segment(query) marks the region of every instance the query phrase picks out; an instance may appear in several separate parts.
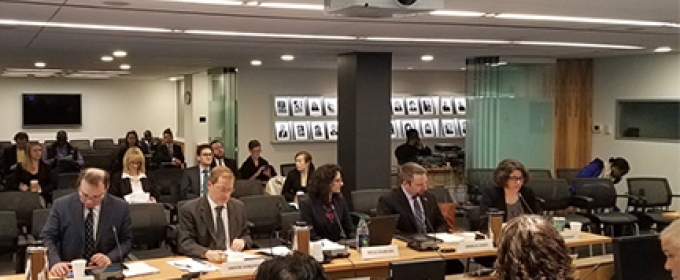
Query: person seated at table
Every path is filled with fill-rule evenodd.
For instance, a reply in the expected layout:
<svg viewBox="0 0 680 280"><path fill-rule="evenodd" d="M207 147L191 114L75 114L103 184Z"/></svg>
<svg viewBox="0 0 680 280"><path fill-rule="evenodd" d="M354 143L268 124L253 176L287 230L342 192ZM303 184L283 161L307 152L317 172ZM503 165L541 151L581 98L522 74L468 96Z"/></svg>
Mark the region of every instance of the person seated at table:
<svg viewBox="0 0 680 280"><path fill-rule="evenodd" d="M76 148L71 145L68 141L68 136L66 131L61 130L56 133L56 142L48 146L46 151L43 156L43 160L54 170L58 173L73 172L78 172L85 163L81 152Z"/></svg>
<svg viewBox="0 0 680 280"><path fill-rule="evenodd" d="M315 170L310 179L308 186L307 198L299 201L300 209L300 219L312 227L311 234L311 240L326 239L333 241L355 237L355 226L352 222L349 212L349 208L341 192L343 184L341 170L340 166L333 164L327 164L321 166Z"/></svg>
<svg viewBox="0 0 680 280"><path fill-rule="evenodd" d="M228 167L219 166L212 169L207 185L208 191L207 195L186 202L179 210L179 250L182 254L192 257L204 258L210 261L217 262L225 260L224 250L229 249L236 251L240 251L251 246L251 241L244 204L240 201L231 197L234 187L234 174Z"/></svg>
<svg viewBox="0 0 680 280"><path fill-rule="evenodd" d="M482 198L480 204L480 212L483 217L487 216L490 209L495 209L500 211L504 211L504 216L503 221L506 222L516 217L526 214L541 214L540 209L533 191L529 188L523 187L529 180L529 173L522 163L514 159L504 159L498 165L493 174L494 187L488 187L482 190ZM481 226L486 229L486 224Z"/></svg>
<svg viewBox="0 0 680 280"><path fill-rule="evenodd" d="M680 280L680 220L675 220L661 232L660 236L662 249L667 258L664 266L666 270L670 271L674 280Z"/></svg>
<svg viewBox="0 0 680 280"><path fill-rule="evenodd" d="M145 158L142 150L137 147L130 147L124 155L123 160L123 172L112 175L111 186L109 189L109 193L118 197L123 198L129 203L159 202L161 198L161 193L159 187L153 183L153 182L145 173L146 169L145 164ZM138 201L132 195L140 193L149 193L149 201Z"/></svg>
<svg viewBox="0 0 680 280"><path fill-rule="evenodd" d="M190 167L184 170L181 182L181 199L185 200L203 196L208 192L207 184L208 184L211 167L213 160L213 152L210 145L206 144L200 144L196 150L196 158L198 163L196 166Z"/></svg>
<svg viewBox="0 0 680 280"><path fill-rule="evenodd" d="M554 280L571 280L575 279L573 275L572 260L565 242L551 222L543 217L536 215L523 215L508 222L502 232L497 249L497 257L494 267L498 280L531 280L535 279Z"/></svg>
<svg viewBox="0 0 680 280"><path fill-rule="evenodd" d="M282 196L283 194L288 202L293 202L298 191L307 192L307 187L309 175L313 174L314 170L314 165L312 162L312 155L306 151L299 151L294 158L296 168L290 171L287 175L282 191Z"/></svg>
<svg viewBox="0 0 680 280"><path fill-rule="evenodd" d="M257 140L251 140L248 144L250 155L242 164L239 170L242 179L256 179L261 181L266 182L277 175L273 167L269 164L267 160L261 157L262 148L261 143Z"/></svg>
<svg viewBox="0 0 680 280"><path fill-rule="evenodd" d="M277 256L261 263L258 267L256 273L255 280L325 280L330 279L325 273L322 265L317 262L314 258L306 254L295 251L292 254L283 256Z"/></svg>
<svg viewBox="0 0 680 280"><path fill-rule="evenodd" d="M37 143L29 143L28 148L28 152L26 160L21 163L15 170L14 177L15 184L13 186L15 190L36 192L42 196L45 202L49 204L52 200L52 195L51 197L53 187L51 178L52 178L50 167L42 161L43 154L43 150L41 145Z"/></svg>

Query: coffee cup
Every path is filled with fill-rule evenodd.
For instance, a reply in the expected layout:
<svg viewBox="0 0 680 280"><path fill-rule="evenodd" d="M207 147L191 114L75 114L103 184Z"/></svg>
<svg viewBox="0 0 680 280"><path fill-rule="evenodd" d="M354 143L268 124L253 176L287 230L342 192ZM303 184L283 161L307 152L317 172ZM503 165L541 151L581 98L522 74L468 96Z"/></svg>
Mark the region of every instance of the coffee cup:
<svg viewBox="0 0 680 280"><path fill-rule="evenodd" d="M553 217L553 223L557 230L561 232L563 230L566 223L566 218L564 217Z"/></svg>
<svg viewBox="0 0 680 280"><path fill-rule="evenodd" d="M570 229L573 233L574 232L581 234L580 233L582 230L582 223L580 222L571 222L569 223L570 227Z"/></svg>
<svg viewBox="0 0 680 280"><path fill-rule="evenodd" d="M85 277L85 270L87 262L85 259L77 259L72 261L71 262L71 268L73 272L73 275L74 279L81 279Z"/></svg>

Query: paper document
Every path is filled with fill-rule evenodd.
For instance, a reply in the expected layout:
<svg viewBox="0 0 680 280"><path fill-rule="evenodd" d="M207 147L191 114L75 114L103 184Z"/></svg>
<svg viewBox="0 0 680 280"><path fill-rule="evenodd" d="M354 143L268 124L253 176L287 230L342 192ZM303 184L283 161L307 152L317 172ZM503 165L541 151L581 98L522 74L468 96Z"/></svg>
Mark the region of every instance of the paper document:
<svg viewBox="0 0 680 280"><path fill-rule="evenodd" d="M316 242L320 242L322 245L322 249L326 251L329 250L341 250L346 249L346 246L340 244L329 240L327 239L322 239Z"/></svg>
<svg viewBox="0 0 680 280"><path fill-rule="evenodd" d="M456 235L449 233L428 233L427 235L434 238L438 239L445 243L458 243L464 240L464 237L457 235Z"/></svg>
<svg viewBox="0 0 680 280"><path fill-rule="evenodd" d="M208 272L215 271L219 270L219 268L205 261L192 259L190 257L185 259L171 261L167 261L168 264L174 267L184 271L193 272Z"/></svg>
<svg viewBox="0 0 680 280"><path fill-rule="evenodd" d="M143 193L131 193L127 195L124 196L125 200L129 203L146 203L150 202L150 197L149 193L145 192L141 192Z"/></svg>
<svg viewBox="0 0 680 280"><path fill-rule="evenodd" d="M241 256L244 260L257 259L262 258L262 256L260 256L243 252L239 252L230 250L226 250L223 252L227 255L228 259L230 257L236 256L237 257Z"/></svg>
<svg viewBox="0 0 680 280"><path fill-rule="evenodd" d="M259 252L266 255L281 256L283 256L291 254L291 250L288 248L284 246L277 246L269 248L264 248L257 251Z"/></svg>
<svg viewBox="0 0 680 280"><path fill-rule="evenodd" d="M133 262L131 263L127 263L125 264L127 268L123 272L124 276L127 277L131 277L135 276L153 274L158 273L161 271L160 270L147 264L144 262Z"/></svg>

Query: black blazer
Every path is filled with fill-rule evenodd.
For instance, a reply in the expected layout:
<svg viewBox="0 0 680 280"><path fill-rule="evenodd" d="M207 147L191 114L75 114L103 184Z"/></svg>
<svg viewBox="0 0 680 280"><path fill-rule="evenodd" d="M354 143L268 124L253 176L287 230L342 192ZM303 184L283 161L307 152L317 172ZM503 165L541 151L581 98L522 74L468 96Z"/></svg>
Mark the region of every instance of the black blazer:
<svg viewBox="0 0 680 280"><path fill-rule="evenodd" d="M261 157L259 159L257 167L254 162L250 156L242 164L239 170L242 179L250 179L257 171L261 166L266 166L270 165L267 160ZM257 179L263 181L267 181L272 177L275 177L277 174L272 166L270 173L271 177L267 177L264 173L260 173L260 175L254 179Z"/></svg>
<svg viewBox="0 0 680 280"><path fill-rule="evenodd" d="M390 193L379 198L377 210L378 215L387 215L400 214L397 226L397 231L401 233L418 233L418 228L417 223L409 202L401 187L398 187ZM429 232L434 229L437 232L448 232L448 225L441 212L437 203L435 196L426 191L421 196L421 202L428 225L427 226Z"/></svg>
<svg viewBox="0 0 680 280"><path fill-rule="evenodd" d="M312 227L311 234L311 239L316 240L325 238L334 241L342 240L342 231L345 232L345 238L353 238L355 235L355 226L352 222L350 215L348 206L343 196L339 194L334 194L332 204L335 208L335 218L331 220L326 215L327 212L324 206L325 202L311 197L308 197L299 202L300 208L300 219ZM342 230L339 225L342 224Z"/></svg>
<svg viewBox="0 0 680 280"><path fill-rule="evenodd" d="M487 187L482 190L482 198L480 204L480 214L484 217L486 216L490 208L495 208L505 213L503 221L507 222L507 205L505 201L505 189L497 186L493 186L491 187ZM522 202L521 199L519 201L525 214L541 214L540 208L533 191L529 188L522 186L519 191L519 192L526 203ZM482 219L482 229L485 229L486 221L488 219Z"/></svg>
<svg viewBox="0 0 680 280"><path fill-rule="evenodd" d="M293 169L287 174L286 179L284 185L282 189L282 193L287 201L294 201L295 196L298 191L302 191L305 193L307 192L307 188L301 185L301 173L297 169ZM307 179L308 183L311 176L314 170L312 166L310 166L307 172Z"/></svg>
<svg viewBox="0 0 680 280"><path fill-rule="evenodd" d="M40 194L48 203L52 201L52 192L53 188L52 181L52 175L50 167L45 163L41 160L39 164L38 171L36 174L32 174L24 169L20 164L14 171L14 182L10 186L15 190L19 190L19 184L22 183L30 187L30 180L38 180L41 187L41 192Z"/></svg>
<svg viewBox="0 0 680 280"><path fill-rule="evenodd" d="M13 145L9 147L4 149L2 154L1 167L4 174L11 174L11 169L10 171L11 166L17 163L17 146Z"/></svg>
<svg viewBox="0 0 680 280"><path fill-rule="evenodd" d="M234 159L228 158L224 157L226 158L221 159L224 161L224 165L227 167L234 173L235 179L241 179L237 163ZM217 166L217 158L213 158L213 161L210 167L211 169Z"/></svg>
<svg viewBox="0 0 680 280"><path fill-rule="evenodd" d="M116 196L120 198L124 198L124 196L131 193L132 189L131 185L130 178L123 179L121 173L117 173L112 176L109 191L109 193ZM153 181L153 180L148 177L140 180L142 185L143 191L149 193L157 202L161 202L161 194L160 189Z"/></svg>
<svg viewBox="0 0 680 280"><path fill-rule="evenodd" d="M180 146L174 143L172 151L169 151L167 145L163 144L159 144L157 148L157 152L155 154L155 161L159 164L166 162L171 162L173 157L179 159L183 163L185 162L185 158L182 151Z"/></svg>

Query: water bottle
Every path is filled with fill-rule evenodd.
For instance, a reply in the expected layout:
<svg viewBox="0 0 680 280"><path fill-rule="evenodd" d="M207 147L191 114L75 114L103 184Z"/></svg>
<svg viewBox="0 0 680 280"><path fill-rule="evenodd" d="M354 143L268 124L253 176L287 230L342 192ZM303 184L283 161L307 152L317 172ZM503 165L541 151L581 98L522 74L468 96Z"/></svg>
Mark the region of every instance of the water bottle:
<svg viewBox="0 0 680 280"><path fill-rule="evenodd" d="M368 247L369 245L369 229L366 221L364 216L361 216L359 223L357 227L356 231L357 249L360 249L362 247Z"/></svg>

